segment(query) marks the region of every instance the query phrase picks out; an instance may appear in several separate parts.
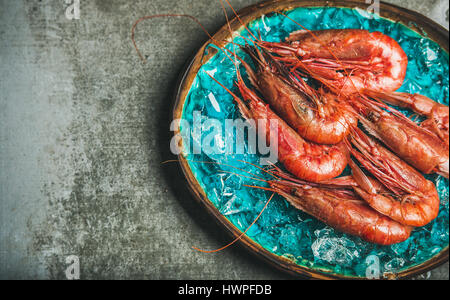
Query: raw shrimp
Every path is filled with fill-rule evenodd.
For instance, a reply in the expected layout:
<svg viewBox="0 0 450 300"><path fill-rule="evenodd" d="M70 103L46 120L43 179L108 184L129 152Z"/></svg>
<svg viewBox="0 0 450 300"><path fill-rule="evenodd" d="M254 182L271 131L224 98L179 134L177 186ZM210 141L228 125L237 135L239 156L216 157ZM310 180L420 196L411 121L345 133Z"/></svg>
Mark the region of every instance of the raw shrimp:
<svg viewBox="0 0 450 300"><path fill-rule="evenodd" d="M393 91L397 90L402 84L405 78L408 60L406 55L401 47L395 40L380 32L371 32L360 29L331 29L317 31L301 30L292 33L285 42L276 43L272 42L259 42L258 44L272 52L278 54L280 60L290 64L293 68L297 68L317 78L327 85L333 86L342 92L348 94L355 93L362 89L367 89Z"/></svg>
<svg viewBox="0 0 450 300"><path fill-rule="evenodd" d="M247 63L243 62L252 83L262 94L272 109L292 127L304 138L310 141L321 144L339 144L348 134L351 127L355 127L358 121L345 100L333 94L324 91L323 89L315 90L311 87L300 77L292 73L263 50L259 50L255 47L247 46L242 49L252 58L255 65L257 65L256 73Z"/></svg>
<svg viewBox="0 0 450 300"><path fill-rule="evenodd" d="M403 225L380 213L372 208L357 194L353 190L344 189L338 186L315 184L308 183L289 178L289 176L279 171L275 175L282 175L283 178L276 180L269 181L270 188L256 187L263 189L273 191L285 197L290 204L341 232L360 237L369 242L382 245L390 245L402 242L409 238L413 227Z"/></svg>
<svg viewBox="0 0 450 300"><path fill-rule="evenodd" d="M421 127L393 109L359 95L349 99L360 114L359 119L366 130L372 135L376 137L400 157L425 174L433 173L437 173L447 178L449 177L449 153L448 146L435 134L426 129Z"/></svg>
<svg viewBox="0 0 450 300"><path fill-rule="evenodd" d="M425 116L428 119L421 123L421 127L425 128L437 135L449 148L449 107L443 104L438 103L428 97L418 94L413 94L398 92L393 92L391 93L383 91L365 90L364 89L363 94L376 99L390 104L409 109L418 114Z"/></svg>
<svg viewBox="0 0 450 300"><path fill-rule="evenodd" d="M343 143L331 146L325 145L320 145L307 142L269 108L255 93L246 86L238 69L237 73L238 79L237 84L244 101L217 81L215 81L228 91L234 98L242 115L248 120L254 120L256 124L260 123L258 134L270 141L271 130L277 129L278 147L278 158L288 171L298 178L313 182L318 182L336 177L342 173L348 163L348 151Z"/></svg>
<svg viewBox="0 0 450 300"><path fill-rule="evenodd" d="M377 180L371 179L364 174L354 162L350 160L350 165L353 171L353 176L358 185L354 189L372 208L398 222L405 225L417 227L424 226L437 217L439 210L440 200L435 185L430 181L424 178L424 176L384 147L379 143L365 134L359 129L355 129L350 136L351 144L355 147L349 146L352 155L360 162L362 166L374 176Z"/></svg>

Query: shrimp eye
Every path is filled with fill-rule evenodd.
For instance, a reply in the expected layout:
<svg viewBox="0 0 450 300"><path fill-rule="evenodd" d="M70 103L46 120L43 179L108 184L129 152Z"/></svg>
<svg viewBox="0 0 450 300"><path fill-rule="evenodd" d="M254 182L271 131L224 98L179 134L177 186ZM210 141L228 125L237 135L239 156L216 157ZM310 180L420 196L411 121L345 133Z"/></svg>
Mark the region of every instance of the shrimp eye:
<svg viewBox="0 0 450 300"><path fill-rule="evenodd" d="M371 111L368 115L368 119L372 122L377 122L380 118L380 114L376 112Z"/></svg>

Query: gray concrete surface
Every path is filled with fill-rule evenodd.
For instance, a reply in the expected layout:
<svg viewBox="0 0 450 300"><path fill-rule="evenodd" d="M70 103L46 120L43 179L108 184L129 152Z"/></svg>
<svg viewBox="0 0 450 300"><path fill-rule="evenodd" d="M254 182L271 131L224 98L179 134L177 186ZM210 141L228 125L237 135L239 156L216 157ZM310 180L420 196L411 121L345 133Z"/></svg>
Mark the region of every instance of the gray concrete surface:
<svg viewBox="0 0 450 300"><path fill-rule="evenodd" d="M169 158L168 129L171 98L178 75L185 62L206 38L195 23L182 19L163 19L141 23L136 37L142 50L150 60L144 66L136 55L130 40L130 27L139 16L161 13L184 13L197 16L210 32L215 32L225 21L217 0L141 0L137 1L117 0L81 0L81 19L68 21L65 16L66 3L62 0L0 0L0 246L0 279L65 279L66 256L77 255L80 259L82 279L285 279L290 277L262 263L237 245L219 253L206 255L195 251L190 247L217 248L231 240L197 204L185 188L185 181L176 165L160 166L161 162ZM448 1L400 0L391 2L416 10L436 20L448 28ZM448 279L448 264L423 277ZM256 2L256 0L231 0L234 7L238 9Z"/></svg>

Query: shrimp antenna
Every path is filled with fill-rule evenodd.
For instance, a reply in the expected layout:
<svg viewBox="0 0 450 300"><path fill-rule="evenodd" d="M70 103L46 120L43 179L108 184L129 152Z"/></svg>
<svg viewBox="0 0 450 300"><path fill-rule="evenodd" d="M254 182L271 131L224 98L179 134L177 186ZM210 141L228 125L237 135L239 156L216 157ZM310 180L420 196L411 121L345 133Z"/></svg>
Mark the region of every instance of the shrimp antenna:
<svg viewBox="0 0 450 300"><path fill-rule="evenodd" d="M258 220L269 204L273 198L275 194L275 192L274 191L267 188L267 190L269 190L273 192L269 199L259 214L253 222L249 225L247 229L230 243L226 245L225 246L215 250L203 250L196 247L191 247L194 249L200 252L205 253L215 253L223 250L227 248L235 243L241 239L249 230ZM246 187L250 187L252 186L248 186ZM254 187L257 188L259 187Z"/></svg>
<svg viewBox="0 0 450 300"><path fill-rule="evenodd" d="M245 170L232 165L223 163L215 162L204 161L192 160L186 160L193 163L212 164L225 166L233 168L246 173L255 177L261 180L263 180L265 179L255 174ZM160 164L162 165L170 163L179 162L179 160L168 160L163 162ZM263 170L263 169L249 162L241 160L236 160L243 163L248 164ZM273 176L275 176L274 175L267 171L264 171ZM239 174L234 174L237 175Z"/></svg>
<svg viewBox="0 0 450 300"><path fill-rule="evenodd" d="M203 253L215 253L223 250L229 247L241 239L250 229L258 220L269 204L275 195L275 191L271 190L273 192L269 199L263 208L253 222L248 226L246 230L231 242L228 244L218 249L212 250L203 250L193 246L193 249ZM221 172L227 173L255 180L261 181L266 183L270 183L270 181L261 178L249 172L233 166L226 164L214 162L200 161L193 161L189 160L192 162L223 165L235 168L259 178L255 178L236 173L228 171L221 170ZM178 162L178 160L169 160L162 163L163 164L174 162ZM239 160L241 162L248 163L254 166L257 166L248 162ZM247 187L252 187L247 185L243 185ZM259 187L254 186L258 189ZM261 169L263 168L258 167Z"/></svg>
<svg viewBox="0 0 450 300"><path fill-rule="evenodd" d="M229 1L230 0L225 0L230 8L231 8L236 17L239 21L244 27L251 36L256 40L258 40L258 39L250 30L247 26L242 20L239 15L235 10ZM222 3L222 0L221 1Z"/></svg>
<svg viewBox="0 0 450 300"><path fill-rule="evenodd" d="M349 74L344 66L344 65L340 60L328 46L329 45L324 44L313 32L305 27L282 12L277 12L282 15L296 24L308 32L316 41L320 43L322 47L323 47L335 58L338 63L343 69L343 70L346 74L354 88L357 90L360 95L362 95L360 90L354 83Z"/></svg>
<svg viewBox="0 0 450 300"><path fill-rule="evenodd" d="M234 41L233 40L233 31L232 31L229 19L228 14L226 10L224 5L223 0L220 0L221 5L225 16L227 25L229 32L231 41ZM237 57L235 48L235 44L236 43L232 42L234 59L234 63L238 78L240 77L239 69L237 65L237 61L236 57ZM226 50L228 50L227 48Z"/></svg>

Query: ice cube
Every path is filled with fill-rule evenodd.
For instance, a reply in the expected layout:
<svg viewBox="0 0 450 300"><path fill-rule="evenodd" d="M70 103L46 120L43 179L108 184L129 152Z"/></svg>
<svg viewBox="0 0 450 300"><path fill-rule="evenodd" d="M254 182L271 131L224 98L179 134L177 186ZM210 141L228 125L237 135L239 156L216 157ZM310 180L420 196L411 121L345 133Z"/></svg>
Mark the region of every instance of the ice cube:
<svg viewBox="0 0 450 300"><path fill-rule="evenodd" d="M400 270L405 264L405 260L403 258L397 257L396 257L386 263L384 267L386 272L396 272Z"/></svg>
<svg viewBox="0 0 450 300"><path fill-rule="evenodd" d="M287 225L282 231L279 240L280 247L287 253L293 254L294 255L298 255L299 249L298 241L301 240L301 232L302 231L298 232L297 228L291 225Z"/></svg>
<svg viewBox="0 0 450 300"><path fill-rule="evenodd" d="M352 241L345 237L339 238L326 236L319 238L313 243L311 247L315 258L319 260L327 262L333 265L350 266L355 258L359 258L359 253L356 248L356 245Z"/></svg>
<svg viewBox="0 0 450 300"><path fill-rule="evenodd" d="M399 255L403 255L404 254L409 250L410 246L410 239L409 239L404 242L392 245L391 248L395 254Z"/></svg>
<svg viewBox="0 0 450 300"><path fill-rule="evenodd" d="M236 202L237 198L238 197L234 196L229 199L220 210L220 211L224 216L231 215L240 212L239 209L236 208Z"/></svg>
<svg viewBox="0 0 450 300"><path fill-rule="evenodd" d="M252 206L246 201L244 202L235 195L233 195L224 205L220 210L221 213L226 216L232 215L244 212L247 212L252 210Z"/></svg>

